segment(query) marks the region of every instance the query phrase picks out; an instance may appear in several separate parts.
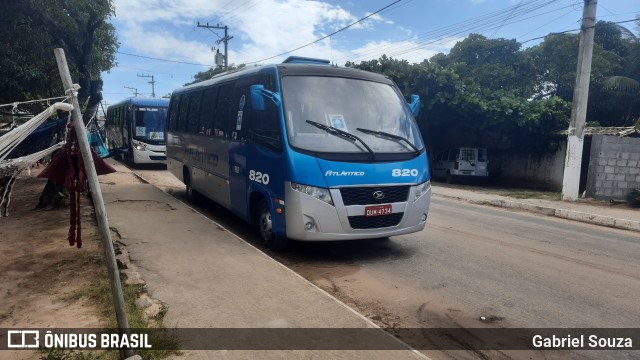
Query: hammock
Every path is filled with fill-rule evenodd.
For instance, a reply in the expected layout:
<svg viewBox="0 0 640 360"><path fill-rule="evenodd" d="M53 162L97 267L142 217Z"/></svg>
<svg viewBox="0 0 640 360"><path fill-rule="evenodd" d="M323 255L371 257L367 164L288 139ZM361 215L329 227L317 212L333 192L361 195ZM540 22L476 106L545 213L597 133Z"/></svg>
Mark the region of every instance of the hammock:
<svg viewBox="0 0 640 360"><path fill-rule="evenodd" d="M94 125L89 128L88 137L88 141L90 146L96 153L101 158L106 158L110 156L109 150L107 148L96 126Z"/></svg>
<svg viewBox="0 0 640 360"><path fill-rule="evenodd" d="M59 102L54 104L25 123L17 127L16 128L0 137L0 161L5 159L13 149L19 145L22 141L45 121L54 114L56 110L69 111L73 110L73 105Z"/></svg>
<svg viewBox="0 0 640 360"><path fill-rule="evenodd" d="M12 189L18 175L24 170L28 168L33 164L48 155L64 146L65 142L63 141L49 148L36 153L24 156L19 158L0 161L0 217L4 217L8 216L8 208L10 201Z"/></svg>

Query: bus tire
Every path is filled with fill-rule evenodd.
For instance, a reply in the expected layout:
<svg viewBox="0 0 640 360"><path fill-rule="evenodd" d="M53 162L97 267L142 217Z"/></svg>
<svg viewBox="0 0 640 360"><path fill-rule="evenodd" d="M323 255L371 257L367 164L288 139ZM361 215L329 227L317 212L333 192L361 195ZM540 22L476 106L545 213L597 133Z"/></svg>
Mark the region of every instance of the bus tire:
<svg viewBox="0 0 640 360"><path fill-rule="evenodd" d="M189 173L186 170L184 174L184 179L186 194L187 199L189 203L195 204L199 202L201 198L200 199L200 194L195 190L192 187Z"/></svg>
<svg viewBox="0 0 640 360"><path fill-rule="evenodd" d="M134 155L132 146L131 148L130 146L129 151L127 157L128 162L132 165L135 166L136 164Z"/></svg>
<svg viewBox="0 0 640 360"><path fill-rule="evenodd" d="M257 222L258 230L260 234L263 244L267 249L276 251L284 249L286 246L287 241L286 237L278 236L273 233L273 229L272 222L273 216L267 202L263 199L260 203L259 208Z"/></svg>

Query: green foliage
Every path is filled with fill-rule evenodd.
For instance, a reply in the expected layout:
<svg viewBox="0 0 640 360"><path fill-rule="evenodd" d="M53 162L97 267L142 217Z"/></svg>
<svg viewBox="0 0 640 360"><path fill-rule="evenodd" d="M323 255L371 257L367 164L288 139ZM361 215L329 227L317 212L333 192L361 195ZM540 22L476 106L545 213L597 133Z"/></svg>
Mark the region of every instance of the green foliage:
<svg viewBox="0 0 640 360"><path fill-rule="evenodd" d="M194 76L194 80L191 82L184 85L194 84L200 82L211 79L216 75L221 74L227 71L223 67L219 66L215 68L211 68L203 72L199 72ZM239 70L245 67L245 64L241 64L237 66L233 64L230 64L228 71L234 71Z"/></svg>
<svg viewBox="0 0 640 360"><path fill-rule="evenodd" d="M532 101L521 95L530 92L513 80L518 68L510 65L508 70L497 72L504 75L501 79L489 80L490 67L486 67L483 63L475 64L484 69L475 73L474 68L465 62L445 61L442 55L437 55L436 61L425 61L419 64L409 64L405 61L390 59L384 56L378 60L367 61L357 65L349 63L347 66L383 73L395 81L403 91L405 96L414 93L420 95L423 108L417 120L423 136L430 147L457 146L482 146L528 152L545 152L555 150L557 145L548 135L553 132L567 127L570 113L570 103L556 97ZM454 59L461 60L463 51L460 47ZM504 48L504 42L491 42L498 47ZM485 76L481 75L482 71L486 71Z"/></svg>
<svg viewBox="0 0 640 360"><path fill-rule="evenodd" d="M406 61L385 57L356 64L347 62L346 66L382 73L395 80L405 96L413 93L421 96L422 110L417 120L424 137L430 147L449 146L485 146L491 148L542 154L556 150L558 138L551 135L559 130L567 129L571 112L571 102L575 85L579 39L578 34L549 34L542 43L524 50L517 41L506 39L489 39L479 34L472 34L454 46L449 54L440 53L419 64L410 64ZM629 31L611 23L599 22L596 26L592 64L590 95L587 122L604 126L629 126L640 118L640 85L640 42ZM628 77L623 79L613 75L622 75Z"/></svg>
<svg viewBox="0 0 640 360"><path fill-rule="evenodd" d="M63 95L63 91L53 52L54 48L60 47L64 49L74 81L78 81L82 87L79 95L80 104L84 102L91 92L91 80L99 79L101 71L108 70L115 65L115 55L118 45L113 25L107 22L114 13L113 0L98 1L88 0L23 0L4 2L0 17L0 50L0 103Z"/></svg>

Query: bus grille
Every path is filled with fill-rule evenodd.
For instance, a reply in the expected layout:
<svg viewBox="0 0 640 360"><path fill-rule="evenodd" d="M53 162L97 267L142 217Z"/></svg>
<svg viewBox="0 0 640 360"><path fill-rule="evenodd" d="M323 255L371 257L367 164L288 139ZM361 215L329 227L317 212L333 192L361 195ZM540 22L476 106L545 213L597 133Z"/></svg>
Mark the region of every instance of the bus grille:
<svg viewBox="0 0 640 360"><path fill-rule="evenodd" d="M404 213L393 213L389 215L377 216L349 216L348 218L350 225L352 229L371 229L389 227L395 226L399 224L402 218Z"/></svg>
<svg viewBox="0 0 640 360"><path fill-rule="evenodd" d="M384 204L398 202L403 202L407 201L410 187L409 185L404 185L400 186L389 186L367 187L348 187L340 188L342 199L345 206L354 205ZM376 199L373 194L378 191L384 192L384 198Z"/></svg>

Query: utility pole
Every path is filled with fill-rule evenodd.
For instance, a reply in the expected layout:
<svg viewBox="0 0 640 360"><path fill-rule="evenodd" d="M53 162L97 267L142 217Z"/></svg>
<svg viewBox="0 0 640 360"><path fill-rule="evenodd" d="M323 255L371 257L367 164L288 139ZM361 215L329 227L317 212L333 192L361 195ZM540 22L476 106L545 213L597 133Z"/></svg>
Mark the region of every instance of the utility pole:
<svg viewBox="0 0 640 360"><path fill-rule="evenodd" d="M126 86L123 87L129 89L134 90L134 95L136 98L139 94L137 90L137 88Z"/></svg>
<svg viewBox="0 0 640 360"><path fill-rule="evenodd" d="M594 44L594 36L596 20L596 12L597 0L584 0L584 5L579 47L576 82L573 95L571 118L568 133L563 183L562 196L563 200L569 200L573 201L578 200L583 147L584 133L588 100L593 48Z"/></svg>
<svg viewBox="0 0 640 360"><path fill-rule="evenodd" d="M219 29L224 30L224 37L220 38L221 39L216 40L216 44L224 43L224 64L223 68L228 71L228 41L234 37L232 36L228 36L228 26L220 26L220 24L214 25L210 25L207 21L206 25L202 25L198 22L196 27L211 29ZM216 63L216 65L221 65L219 64Z"/></svg>
<svg viewBox="0 0 640 360"><path fill-rule="evenodd" d="M147 75L137 74L138 77L152 78L150 79L152 80L148 82L152 85L152 97L155 97L155 89L154 85L155 83L154 76L152 75Z"/></svg>

